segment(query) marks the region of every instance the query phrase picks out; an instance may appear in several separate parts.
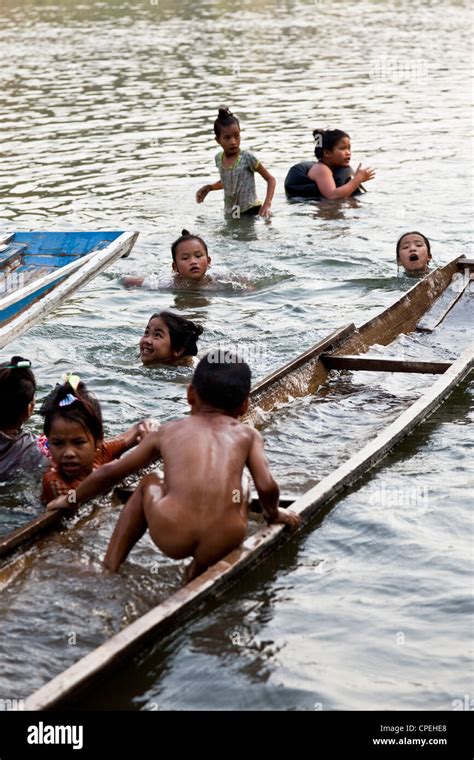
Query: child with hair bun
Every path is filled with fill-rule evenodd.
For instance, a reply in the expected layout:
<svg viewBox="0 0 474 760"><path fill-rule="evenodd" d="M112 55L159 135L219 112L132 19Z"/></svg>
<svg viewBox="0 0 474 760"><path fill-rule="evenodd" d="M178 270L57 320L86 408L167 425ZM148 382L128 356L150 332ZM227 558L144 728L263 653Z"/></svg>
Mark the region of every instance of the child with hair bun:
<svg viewBox="0 0 474 760"><path fill-rule="evenodd" d="M285 191L289 197L311 198L317 200L327 199L336 200L344 199L360 192L361 183L373 179L376 173L372 168L363 169L360 163L355 173L350 166L351 152L351 143L349 135L340 129L332 129L326 130L318 128L313 131L313 136L315 140L315 156L319 161L301 162L291 167L285 180Z"/></svg>
<svg viewBox="0 0 474 760"><path fill-rule="evenodd" d="M200 285L213 281L208 272L211 262L206 242L199 236L191 233L187 230L183 229L179 238L173 242L171 247L172 259L173 285L192 284ZM169 283L154 277L139 277L125 276L122 281L125 286L140 287L152 289L165 289Z"/></svg>
<svg viewBox="0 0 474 760"><path fill-rule="evenodd" d="M102 414L99 402L77 375L69 374L63 384L58 384L45 400L39 412L44 418L44 433L48 440L48 446L53 462L52 466L43 476L42 502L46 503L61 495L71 495L74 500L74 493L79 483L98 467L119 458L123 453L137 444L147 433L156 428L156 423L145 421L136 424L120 436L104 441Z"/></svg>
<svg viewBox="0 0 474 760"><path fill-rule="evenodd" d="M17 471L31 471L48 463L44 438L23 430L23 426L32 414L35 403L36 381L31 368L31 362L20 356L13 356L9 363L0 364L0 478L4 478Z"/></svg>
<svg viewBox="0 0 474 760"><path fill-rule="evenodd" d="M234 217L259 215L265 217L270 216L270 210L276 184L275 179L260 162L253 153L240 149L240 124L238 118L226 107L220 107L214 125L215 140L224 149L216 155L215 160L220 176L220 180L212 184L206 184L197 191L196 197L197 203L202 203L207 195L211 191L224 189L225 213ZM265 199L263 203L257 199L255 183L255 172L259 173L267 183L267 190Z"/></svg>

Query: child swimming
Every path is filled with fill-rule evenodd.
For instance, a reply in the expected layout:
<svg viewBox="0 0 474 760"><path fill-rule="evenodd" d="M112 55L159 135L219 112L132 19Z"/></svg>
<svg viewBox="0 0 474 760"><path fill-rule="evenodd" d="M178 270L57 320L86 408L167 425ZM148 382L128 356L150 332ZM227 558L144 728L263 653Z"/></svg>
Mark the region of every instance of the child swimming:
<svg viewBox="0 0 474 760"><path fill-rule="evenodd" d="M196 192L196 201L201 204L207 195L211 191L224 189L225 213L234 217L258 215L265 217L270 216L270 210L276 184L275 179L251 152L244 150L240 151L240 124L238 118L232 114L227 107L221 107L218 112L218 116L214 123L214 130L216 142L224 149L216 155L215 160L220 176L220 180L212 184L206 184ZM263 204L257 199L255 183L255 172L259 173L267 183L267 192Z"/></svg>
<svg viewBox="0 0 474 760"><path fill-rule="evenodd" d="M208 273L211 261L206 243L200 236L192 234L187 230L183 229L179 238L173 242L171 247L172 259L172 271L175 275L173 284L178 286L185 283L206 284L212 279ZM160 280L156 278L133 277L127 276L122 279L123 285L156 289L165 289L169 283L162 280L160 288Z"/></svg>
<svg viewBox="0 0 474 760"><path fill-rule="evenodd" d="M104 560L106 569L116 571L124 561L132 548L148 528L153 541L165 554L174 559L194 558L187 570L187 579L191 580L241 544L246 534L249 508L248 497L241 484L245 465L249 469L261 501L264 516L269 524L286 524L295 529L301 523L298 514L278 508L279 489L270 472L263 448L262 436L255 430L237 420L248 409L251 374L249 366L234 356L232 362L214 361L215 357L209 354L200 361L187 392L191 413L189 417L163 424L156 433L151 433L131 454L92 473L78 488L76 494L77 503L85 502L108 490L125 477L154 462L161 456L164 463L164 479L153 473L143 478L121 513ZM63 497L48 504L48 509L70 508L71 504Z"/></svg>
<svg viewBox="0 0 474 760"><path fill-rule="evenodd" d="M191 321L171 312L164 311L152 315L145 329L144 334L139 343L140 359L144 365L162 364L175 365L192 365L192 358L198 354L197 342L204 329Z"/></svg>
<svg viewBox="0 0 474 760"><path fill-rule="evenodd" d="M22 429L27 420L32 415L35 403L36 381L31 368L31 362L20 356L13 356L9 363L0 364L0 478L4 478L18 471L32 471L48 464L44 443L44 439Z"/></svg>
<svg viewBox="0 0 474 760"><path fill-rule="evenodd" d="M402 265L407 273L416 273L421 274L426 273L429 269L429 263L432 258L429 240L421 233L415 231L404 233L398 240L396 246L396 252L397 264Z"/></svg>
<svg viewBox="0 0 474 760"><path fill-rule="evenodd" d="M351 144L349 135L341 130L337 129L329 130L315 129L312 134L316 142L315 150L316 162L301 162L290 169L285 180L285 190L288 196L293 197L312 198L318 200L327 199L338 200L343 199L360 192L361 183L373 179L376 172L370 168L362 168L360 163L354 174L350 166L351 152Z"/></svg>
<svg viewBox="0 0 474 760"><path fill-rule="evenodd" d="M221 267L211 267L211 260L206 243L201 237L183 229L180 237L171 245L172 259L172 279L163 277L149 276L147 278L127 276L122 279L123 284L128 287L141 287L151 290L168 290L188 288L195 289L202 287L217 289L227 288L242 290L254 290L254 286L245 275L230 273Z"/></svg>
<svg viewBox="0 0 474 760"><path fill-rule="evenodd" d="M78 376L69 374L66 382L56 387L45 400L39 412L44 416L44 432L48 439L48 447L54 464L43 476L42 502L46 503L63 494L68 494L76 488L80 482L101 465L118 458L126 451L137 444L157 424L146 421L138 423L121 435L104 442L102 415L100 405L95 396L89 392Z"/></svg>

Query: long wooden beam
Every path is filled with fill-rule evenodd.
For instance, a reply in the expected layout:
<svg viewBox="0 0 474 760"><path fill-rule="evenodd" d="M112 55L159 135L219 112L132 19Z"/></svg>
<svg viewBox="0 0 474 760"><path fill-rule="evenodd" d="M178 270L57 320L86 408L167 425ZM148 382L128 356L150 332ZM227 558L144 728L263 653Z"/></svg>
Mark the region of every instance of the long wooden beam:
<svg viewBox="0 0 474 760"><path fill-rule="evenodd" d="M359 370L385 372L422 373L427 374L441 374L451 367L451 362L441 362L410 360L406 360L394 357L392 358L368 357L365 355L341 355L321 354L321 360L328 369L345 370Z"/></svg>
<svg viewBox="0 0 474 760"><path fill-rule="evenodd" d="M289 538L289 530L281 526L273 525L260 530L244 542L241 546L200 576L159 605L114 636L101 646L78 661L28 697L25 702L25 710L42 710L67 705L75 697L92 685L97 679L113 669L152 638L156 643L156 637L178 621L186 617L207 598L235 582L236 578L250 568L255 566L278 545ZM292 509L301 515L303 524L312 519L319 510L357 480L379 461L422 420L437 408L448 395L474 368L474 343L452 365L421 398L414 403L374 439L342 465L293 503Z"/></svg>

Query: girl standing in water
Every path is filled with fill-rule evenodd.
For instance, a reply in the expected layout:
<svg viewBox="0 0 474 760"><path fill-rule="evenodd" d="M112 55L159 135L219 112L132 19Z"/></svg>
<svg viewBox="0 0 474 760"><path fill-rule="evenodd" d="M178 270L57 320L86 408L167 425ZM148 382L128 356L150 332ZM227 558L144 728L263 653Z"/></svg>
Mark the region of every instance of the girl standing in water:
<svg viewBox="0 0 474 760"><path fill-rule="evenodd" d="M270 216L270 210L276 184L275 179L260 162L253 153L240 149L240 124L238 118L232 114L228 108L221 107L214 125L215 140L224 149L216 155L215 160L220 176L220 180L212 184L203 185L197 192L196 197L197 203L202 203L207 195L211 191L224 189L225 213L231 215L236 218L259 215L265 217ZM259 173L267 183L267 190L265 199L263 203L257 199L255 183L255 172Z"/></svg>

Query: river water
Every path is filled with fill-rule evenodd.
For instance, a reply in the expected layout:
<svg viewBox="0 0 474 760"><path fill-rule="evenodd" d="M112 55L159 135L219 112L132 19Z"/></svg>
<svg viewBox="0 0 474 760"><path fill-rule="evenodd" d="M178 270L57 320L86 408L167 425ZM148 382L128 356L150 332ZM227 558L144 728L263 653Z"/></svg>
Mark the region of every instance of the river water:
<svg viewBox="0 0 474 760"><path fill-rule="evenodd" d="M169 307L203 324L202 351L218 342L246 350L257 380L283 364L339 325L364 322L414 284L395 269L395 241L404 230L420 229L430 238L436 265L463 253L471 256L469 114L465 106L470 57L469 4L449 3L292 1L124 2L2 0L0 164L0 229L137 229L142 233L129 259L119 261L4 352L32 358L42 398L66 370L76 369L101 400L109 436L147 415L164 420L184 414L189 369L144 369L137 362L137 342L150 313ZM87 706L144 709L451 709L454 700L473 693L472 636L472 537L474 388L466 381L442 408L361 484L214 606L165 639L86 702ZM104 578L97 572L118 512L106 499L99 510L82 509L74 529L51 537L0 571L0 636L2 643L1 699L21 699L162 599L179 584L181 567L159 555L144 538L118 576ZM269 459L284 493L300 494L361 446L433 381L430 377L357 374L331 380L323 400L302 398L270 415L263 429ZM222 194L212 193L200 207L193 201L196 188L216 177L212 123L222 102L241 117L242 145L252 149L278 180L272 220L224 220ZM289 166L312 155L314 126L336 126L350 132L354 163L376 167L377 177L358 200L337 204L289 203L281 190ZM237 286L202 294L124 290L119 280L124 274L170 272L170 245L184 226L206 238L214 264L250 278L255 288L244 292ZM469 341L473 327L471 298L438 338L401 337L399 347L409 355L453 359ZM15 487L0 485L1 531L37 512L36 490L21 481ZM32 429L40 430L39 415L33 416Z"/></svg>

